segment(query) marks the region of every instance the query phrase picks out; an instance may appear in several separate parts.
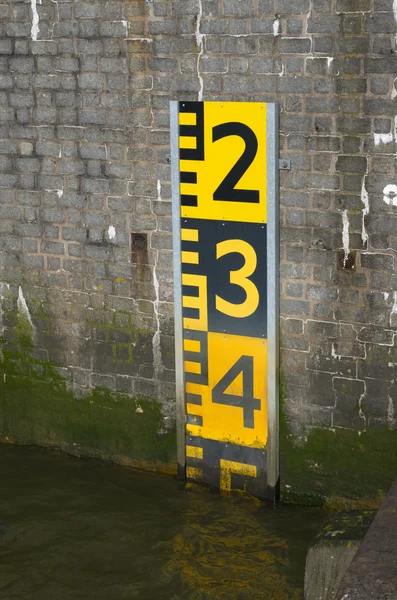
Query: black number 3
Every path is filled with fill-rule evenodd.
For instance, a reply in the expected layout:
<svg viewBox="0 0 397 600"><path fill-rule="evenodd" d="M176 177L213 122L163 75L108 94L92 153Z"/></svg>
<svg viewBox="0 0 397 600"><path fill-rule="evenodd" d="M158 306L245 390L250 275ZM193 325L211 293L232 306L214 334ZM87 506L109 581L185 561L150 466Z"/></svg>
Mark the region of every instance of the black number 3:
<svg viewBox="0 0 397 600"><path fill-rule="evenodd" d="M252 190L236 189L235 187L253 162L257 153L258 145L257 139L251 128L244 124L237 122L230 122L218 125L213 128L213 142L232 135L238 136L244 140L245 144L244 152L229 172L216 190L213 195L213 200L224 201L259 203L259 190Z"/></svg>

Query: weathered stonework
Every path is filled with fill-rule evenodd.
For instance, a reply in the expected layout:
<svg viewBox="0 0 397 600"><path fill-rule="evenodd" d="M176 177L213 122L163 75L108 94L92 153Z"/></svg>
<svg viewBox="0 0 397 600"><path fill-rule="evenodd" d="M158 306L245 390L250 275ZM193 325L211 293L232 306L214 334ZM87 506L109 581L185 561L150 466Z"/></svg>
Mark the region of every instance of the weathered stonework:
<svg viewBox="0 0 397 600"><path fill-rule="evenodd" d="M284 495L374 497L387 490L395 475L396 454L397 280L394 263L397 246L397 208L394 204L397 105L395 39L397 25L392 0L146 0L87 2L45 0L41 3L9 0L0 4L0 294L2 301L3 403L0 413L1 439L49 443L73 443L74 427L52 438L52 420L46 420L46 432L21 438L13 413L22 415L24 404L16 394L10 404L9 379L22 364L18 359L22 338L17 326L21 310L34 326L26 387L31 379L45 382L50 366L64 382L66 393L78 403L101 387L123 396L151 398L162 414L148 434L147 445L153 447L173 429L174 403L172 248L169 149L169 99L279 101L281 110L280 155L291 159L292 169L280 173L281 196L282 460ZM148 252L132 252L131 233L147 233ZM82 436L76 444L100 450L103 443L99 434L85 444ZM356 251L355 269L343 269L343 256ZM149 452L152 461L173 462L171 453ZM123 450L129 458L146 460L144 450ZM37 407L28 418L40 428L42 412ZM55 392L50 403L55 414L58 400Z"/></svg>

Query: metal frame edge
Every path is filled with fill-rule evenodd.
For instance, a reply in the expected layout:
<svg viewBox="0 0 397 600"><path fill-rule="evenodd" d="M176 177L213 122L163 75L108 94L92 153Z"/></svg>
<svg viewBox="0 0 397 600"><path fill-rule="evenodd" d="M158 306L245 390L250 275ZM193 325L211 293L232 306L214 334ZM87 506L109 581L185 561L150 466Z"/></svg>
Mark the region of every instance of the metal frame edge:
<svg viewBox="0 0 397 600"><path fill-rule="evenodd" d="M268 372L267 376L268 384L268 431L267 454L267 498L276 503L279 499L279 362L279 171L278 167L279 153L279 108L278 103L268 103L266 112L267 140L267 299L268 345Z"/></svg>
<svg viewBox="0 0 397 600"><path fill-rule="evenodd" d="M176 399L176 427L177 449L177 473L179 479L185 480L186 476L185 439L185 398L184 391L183 346L182 309L181 264L181 233L180 204L180 178L179 155L179 101L170 101L170 126L171 160L172 206L173 255L174 287L175 344Z"/></svg>

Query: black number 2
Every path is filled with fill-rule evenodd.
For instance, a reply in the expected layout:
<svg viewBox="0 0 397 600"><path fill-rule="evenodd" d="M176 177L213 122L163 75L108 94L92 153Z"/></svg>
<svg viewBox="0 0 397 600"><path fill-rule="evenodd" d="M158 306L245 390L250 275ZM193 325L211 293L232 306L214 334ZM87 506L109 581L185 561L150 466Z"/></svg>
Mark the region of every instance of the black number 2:
<svg viewBox="0 0 397 600"><path fill-rule="evenodd" d="M260 400L253 397L253 382L254 378L253 363L253 356L241 356L237 361L214 387L212 393L212 401L215 403L243 408L243 413L244 427L254 429L254 410L260 410L261 405ZM227 389L242 371L243 379L243 396L225 393Z"/></svg>
<svg viewBox="0 0 397 600"><path fill-rule="evenodd" d="M258 142L255 133L245 124L238 122L230 122L218 125L213 128L213 142L232 135L238 136L244 140L245 144L244 152L218 187L212 196L214 200L239 202L260 203L259 190L252 190L236 189L235 187L254 160L258 149Z"/></svg>

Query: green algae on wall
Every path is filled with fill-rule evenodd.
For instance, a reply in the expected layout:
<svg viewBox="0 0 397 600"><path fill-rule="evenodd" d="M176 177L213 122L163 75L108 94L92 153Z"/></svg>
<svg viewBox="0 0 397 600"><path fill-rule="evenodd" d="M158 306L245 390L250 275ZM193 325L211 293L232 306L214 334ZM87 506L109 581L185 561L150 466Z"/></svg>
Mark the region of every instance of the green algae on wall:
<svg viewBox="0 0 397 600"><path fill-rule="evenodd" d="M0 344L0 442L58 447L77 456L97 457L118 463L147 469L176 472L176 445L175 430L166 427L160 402L145 394L138 394L133 397L124 393L111 391L102 387L97 387L78 397L73 396L70 383L59 374L59 365L49 360L39 360L40 352L35 347L40 339L40 327L36 330L31 318L21 287L19 287L16 309L6 311L0 314L8 323ZM107 364L111 360L123 372L132 370L134 358L130 353L120 355L119 346L114 340L131 342L122 344L123 348L134 345L142 363L143 357L150 360L150 352L147 348L149 333L132 327L128 316L126 331L113 331L114 339L109 336L109 326L101 327L103 342L100 353L94 360ZM39 307L40 317L44 309Z"/></svg>
<svg viewBox="0 0 397 600"><path fill-rule="evenodd" d="M79 456L93 456L132 466L171 472L175 472L175 457L176 451L175 432L165 430L160 404L151 398L143 396L132 397L98 388L83 398L77 399L68 391L66 381L61 378L51 364L35 360L26 353L11 354L3 350L4 359L0 367L0 442L58 447Z"/></svg>
<svg viewBox="0 0 397 600"><path fill-rule="evenodd" d="M331 508L374 508L380 505L382 499L390 487L397 474L397 431L389 430L384 427L361 432L339 428L328 430L314 427L303 444L296 444L288 426L284 405L283 386L281 380L280 389L280 463L282 500L300 504L327 505Z"/></svg>

